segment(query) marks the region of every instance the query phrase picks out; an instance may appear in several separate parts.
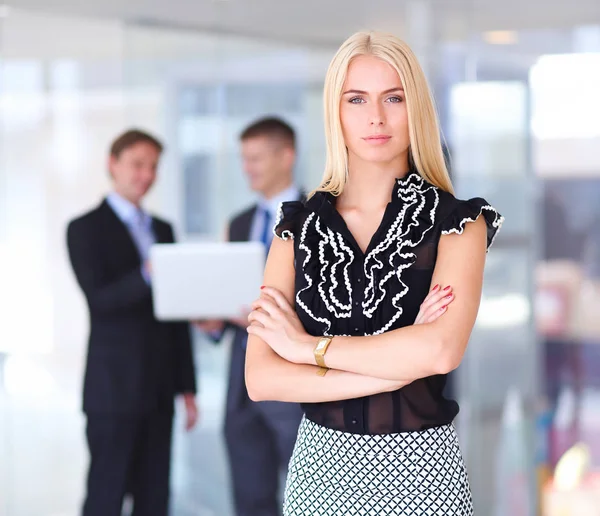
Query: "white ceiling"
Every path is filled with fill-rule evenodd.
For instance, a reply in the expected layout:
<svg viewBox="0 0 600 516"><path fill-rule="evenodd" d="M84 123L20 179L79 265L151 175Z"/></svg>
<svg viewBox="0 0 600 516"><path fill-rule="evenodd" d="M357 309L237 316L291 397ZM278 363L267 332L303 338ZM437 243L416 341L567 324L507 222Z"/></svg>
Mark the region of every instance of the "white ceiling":
<svg viewBox="0 0 600 516"><path fill-rule="evenodd" d="M38 10L54 14L72 14L205 30L216 32L270 38L283 41L321 46L336 46L351 33L362 28L376 28L391 31L406 38L407 3L420 0L13 0L6 3L17 8ZM490 30L509 29L565 28L586 24L600 24L600 0L429 0L436 30L444 40L463 40L474 33Z"/></svg>

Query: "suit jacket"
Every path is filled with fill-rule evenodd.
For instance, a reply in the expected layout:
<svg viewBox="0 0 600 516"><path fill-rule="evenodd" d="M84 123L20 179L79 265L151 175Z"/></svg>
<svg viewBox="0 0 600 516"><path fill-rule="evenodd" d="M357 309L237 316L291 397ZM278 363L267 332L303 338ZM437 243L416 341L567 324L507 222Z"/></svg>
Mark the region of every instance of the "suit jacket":
<svg viewBox="0 0 600 516"><path fill-rule="evenodd" d="M151 290L141 274L141 257L128 230L105 200L97 208L70 222L67 231L67 241L70 260L77 280L86 298L89 309L90 329L83 395L83 408L86 413L96 413L138 415L158 411L173 411L173 399L176 393L196 392L195 371L188 323L160 322L154 317ZM167 222L153 217L152 229L158 243L173 243L174 239L172 228Z"/></svg>
<svg viewBox="0 0 600 516"><path fill-rule="evenodd" d="M235 332L232 346L227 401L227 410L230 414L238 412L240 407L248 403L249 399L245 383L245 352L248 335L246 329L232 325ZM232 242L243 242L249 240L253 221L258 206L254 205L236 216L230 221L228 239ZM270 418L283 418L292 422L299 422L302 412L299 404L267 401L255 404L260 411Z"/></svg>

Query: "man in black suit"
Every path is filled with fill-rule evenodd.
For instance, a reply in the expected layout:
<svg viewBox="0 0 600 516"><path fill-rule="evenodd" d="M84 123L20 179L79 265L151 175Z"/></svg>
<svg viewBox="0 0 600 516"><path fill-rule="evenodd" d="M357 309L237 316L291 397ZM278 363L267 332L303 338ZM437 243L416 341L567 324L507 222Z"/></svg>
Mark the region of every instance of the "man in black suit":
<svg viewBox="0 0 600 516"><path fill-rule="evenodd" d="M134 502L134 516L164 516L168 513L170 460L174 396L182 394L185 402L188 431L197 421L195 372L188 323L160 323L153 315L151 291L151 268L147 257L152 243L170 243L174 241L173 231L168 223L147 214L141 207L141 201L154 183L162 146L157 139L141 131L129 130L115 140L110 150L109 167L114 189L97 208L70 222L67 233L69 255L76 278L87 300L91 324L84 385L83 408L87 418L86 435L91 458L87 482L87 495L83 510L83 516L120 516L124 495L130 492Z"/></svg>
<svg viewBox="0 0 600 516"><path fill-rule="evenodd" d="M231 355L225 423L225 434L237 516L277 516L281 514L281 504L279 497L281 490L280 478L285 473L292 453L302 413L299 404L275 402L253 402L249 397L246 389L244 376L247 339L247 311L234 321L226 323L235 330ZM232 242L251 241L261 241L268 249L273 236L272 229L275 223L277 208L282 201L298 200L303 196L293 182L293 170L296 156L294 131L288 124L278 118L265 118L254 123L244 130L241 136L243 166L253 191L260 197L258 202L233 218L229 224L228 237ZM213 331L220 325L215 321L206 321L198 325L205 331Z"/></svg>

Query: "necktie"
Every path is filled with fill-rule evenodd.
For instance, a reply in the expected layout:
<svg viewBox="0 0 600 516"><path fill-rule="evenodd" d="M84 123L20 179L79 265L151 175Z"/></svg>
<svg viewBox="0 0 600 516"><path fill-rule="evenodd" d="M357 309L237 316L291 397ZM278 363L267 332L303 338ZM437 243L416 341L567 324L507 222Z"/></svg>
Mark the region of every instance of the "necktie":
<svg viewBox="0 0 600 516"><path fill-rule="evenodd" d="M150 248L154 242L154 238L146 215L141 210L137 210L131 224L131 232L142 261L144 261L148 259Z"/></svg>
<svg viewBox="0 0 600 516"><path fill-rule="evenodd" d="M268 252L272 240L271 235L272 237L272 217L270 212L268 209L262 208L263 213L263 217L264 223L260 240Z"/></svg>

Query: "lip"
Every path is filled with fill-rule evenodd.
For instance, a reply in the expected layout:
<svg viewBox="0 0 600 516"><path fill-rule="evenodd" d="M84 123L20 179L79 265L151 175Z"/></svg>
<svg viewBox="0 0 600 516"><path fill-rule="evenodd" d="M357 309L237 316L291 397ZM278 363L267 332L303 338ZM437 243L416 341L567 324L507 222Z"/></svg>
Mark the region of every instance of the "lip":
<svg viewBox="0 0 600 516"><path fill-rule="evenodd" d="M374 135L363 138L363 139L368 142L373 143L384 143L390 140L392 136L386 135Z"/></svg>

